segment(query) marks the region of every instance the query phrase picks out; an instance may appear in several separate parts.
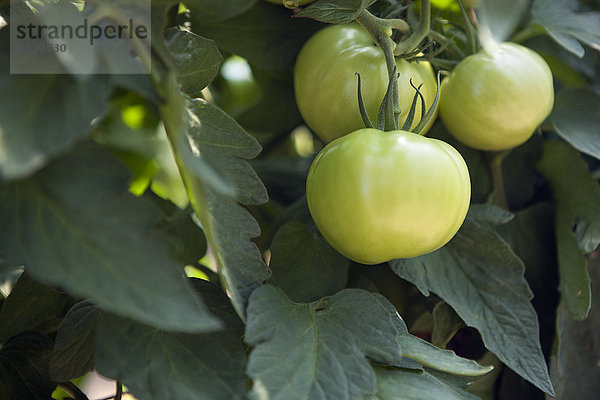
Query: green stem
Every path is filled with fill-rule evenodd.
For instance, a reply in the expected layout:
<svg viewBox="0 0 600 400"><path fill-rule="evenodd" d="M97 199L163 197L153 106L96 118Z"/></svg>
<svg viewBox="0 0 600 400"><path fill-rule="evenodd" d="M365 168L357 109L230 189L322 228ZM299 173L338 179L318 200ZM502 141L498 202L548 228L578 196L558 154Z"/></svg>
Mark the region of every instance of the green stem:
<svg viewBox="0 0 600 400"><path fill-rule="evenodd" d="M486 155L488 159L493 189L490 196L491 202L507 210L508 210L508 206L505 189L502 170L502 163L504 159L508 154L510 150L499 152L487 152Z"/></svg>
<svg viewBox="0 0 600 400"><path fill-rule="evenodd" d="M465 58L465 53L458 47L453 38L449 38L438 32L431 29L428 36L433 40L439 43L442 47L447 49L451 51L460 59Z"/></svg>
<svg viewBox="0 0 600 400"><path fill-rule="evenodd" d="M522 43L528 39L532 38L532 37L540 35L542 33L540 29L535 26L531 25L527 25L524 29L515 33L510 39L511 42L520 43Z"/></svg>
<svg viewBox="0 0 600 400"><path fill-rule="evenodd" d="M63 383L58 383L57 386L58 386L70 394L77 400L89 400L85 393L82 392L74 383L70 382L65 382Z"/></svg>
<svg viewBox="0 0 600 400"><path fill-rule="evenodd" d="M394 51L396 44L391 37L393 29L403 32L408 32L408 26L403 20L387 20L376 17L367 10L364 10L357 16L356 21L363 26L365 30L369 33L373 40L382 50L384 55L389 76L391 76L396 67L396 61L394 55ZM398 116L400 112L399 107L399 100L397 80L395 78L392 83L393 87L392 91L393 99L393 105L395 117L395 126L398 126Z"/></svg>
<svg viewBox="0 0 600 400"><path fill-rule="evenodd" d="M122 400L123 391L123 387L121 382L120 381L116 381L116 393L114 399L117 400Z"/></svg>
<svg viewBox="0 0 600 400"><path fill-rule="evenodd" d="M399 43L396 47L394 54L398 56L412 52L428 35L430 30L431 9L430 4L430 0L422 0L420 11L419 23L415 31L407 38Z"/></svg>

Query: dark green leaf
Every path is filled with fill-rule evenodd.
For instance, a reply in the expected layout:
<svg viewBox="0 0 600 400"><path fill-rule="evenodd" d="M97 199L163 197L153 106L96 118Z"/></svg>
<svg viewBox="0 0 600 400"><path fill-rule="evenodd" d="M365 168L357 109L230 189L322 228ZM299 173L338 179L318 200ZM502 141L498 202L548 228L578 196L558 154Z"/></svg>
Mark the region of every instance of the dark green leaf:
<svg viewBox="0 0 600 400"><path fill-rule="evenodd" d="M472 204L469 209L469 218L479 224L487 226L492 226L506 224L514 218L514 214L511 213L496 205L490 204Z"/></svg>
<svg viewBox="0 0 600 400"><path fill-rule="evenodd" d="M291 302L282 290L270 285L266 285L255 290L250 298L245 339L247 343L255 347L250 356L247 373L254 381L252 398L269 398L273 400L320 399L356 399L375 394L375 373L366 358L392 365L402 362L402 351L397 338L407 333L406 326L397 314L393 306L382 296L357 289L348 289L310 304L300 304Z"/></svg>
<svg viewBox="0 0 600 400"><path fill-rule="evenodd" d="M268 197L263 184L246 160L255 157L260 151L260 146L254 138L246 133L234 120L217 107L201 99L191 100L187 98L171 86L165 89L169 96L165 105L161 108L170 140L173 144L181 173L191 198L192 204L210 246L216 257L221 277L232 297L234 306L243 316L248 297L253 289L268 278L268 271L256 246L250 239L259 236L260 228L250 213L239 204L258 204L266 202ZM233 192L233 197L217 191L213 185L209 185L198 172L198 162L214 171L218 171ZM180 118L184 118L183 123L188 125L186 130L178 129Z"/></svg>
<svg viewBox="0 0 600 400"><path fill-rule="evenodd" d="M67 296L56 291L50 287L34 280L25 273L23 273L15 285L10 294L4 302L0 311L0 343L19 333L29 330L33 330L46 322L53 321L63 317L67 301Z"/></svg>
<svg viewBox="0 0 600 400"><path fill-rule="evenodd" d="M410 259L394 260L390 264L395 273L416 285L423 294L429 295L430 291L435 293L448 303L467 324L478 329L487 348L498 356L502 361L519 374L547 393L553 393L539 341L539 328L536 313L530 303L532 294L524 278L524 267L521 261L499 235L490 229L479 224L468 217L457 235L446 246L430 254Z"/></svg>
<svg viewBox="0 0 600 400"><path fill-rule="evenodd" d="M183 210L173 205L163 203L164 207L170 209L163 223L161 224L163 229L170 235L175 249L175 255L180 262L185 265L191 264L195 264L205 255L207 247L205 238L201 228L195 223L192 210L189 207Z"/></svg>
<svg viewBox="0 0 600 400"><path fill-rule="evenodd" d="M531 12L532 22L536 25L540 26L553 39L567 50L581 58L584 54L584 48L579 42L585 43L594 49L600 47L600 12L584 12L578 13L574 8L575 2L568 0L555 0L551 1L539 0L534 0L532 5Z"/></svg>
<svg viewBox="0 0 600 400"><path fill-rule="evenodd" d="M309 233L302 223L292 222L281 227L275 236L271 248L271 258L270 267L273 273L268 282L284 290L290 299L295 302L310 302L325 296L332 295L345 287L348 273L348 260L335 251L317 232Z"/></svg>
<svg viewBox="0 0 600 400"><path fill-rule="evenodd" d="M444 302L439 302L434 308L432 313L433 321L433 327L431 341L434 346L445 347L459 329L464 326L464 322L448 304Z"/></svg>
<svg viewBox="0 0 600 400"><path fill-rule="evenodd" d="M305 17L314 19L321 22L335 24L340 24L352 22L358 15L361 11L366 9L373 1L371 0L318 0L295 15L298 17Z"/></svg>
<svg viewBox="0 0 600 400"><path fill-rule="evenodd" d="M94 365L95 341L95 330L97 321L100 315L100 311L89 301L83 301L73 306L69 311L62 322L57 333L54 346L49 364L49 374L54 381L61 382L66 382L82 376L93 369Z"/></svg>
<svg viewBox="0 0 600 400"><path fill-rule="evenodd" d="M429 400L433 399L440 400L477 400L478 398L466 392L463 387L452 385L439 378L427 371L418 371L403 369L395 369L378 367L375 369L377 380L377 394L370 399L375 400Z"/></svg>
<svg viewBox="0 0 600 400"><path fill-rule="evenodd" d="M404 356L417 361L421 364L436 370L457 375L463 375L474 376L483 375L491 371L493 367L483 367L474 361L459 357L453 351L441 349L424 340L412 335L404 335L399 338L401 346Z"/></svg>
<svg viewBox="0 0 600 400"><path fill-rule="evenodd" d="M522 19L526 11L529 4L529 0L515 0L509 1L487 0L480 0L477 9L477 16L480 23L480 36L482 29L489 29L494 39L499 42L505 42Z"/></svg>
<svg viewBox="0 0 600 400"><path fill-rule="evenodd" d="M219 48L247 59L249 63L258 68L283 71L291 68L301 47L308 38L323 25L308 19L291 18L291 12L283 7L270 4L260 0L250 10L238 16L222 21L205 21L192 12L192 30L199 35L215 40Z"/></svg>
<svg viewBox="0 0 600 400"><path fill-rule="evenodd" d="M60 158L30 179L6 185L0 191L0 247L6 258L3 266L25 265L31 275L43 281L63 286L73 293L94 300L102 308L167 330L196 331L217 328L218 322L207 311L185 280L180 267L173 259L169 245L153 229L160 216L160 210L144 198L137 198L127 192L127 173L123 167L98 146L85 142L72 152Z"/></svg>
<svg viewBox="0 0 600 400"><path fill-rule="evenodd" d="M10 75L9 70L9 56L3 57L0 61L0 107L0 177L11 179L26 177L42 167L52 158L64 152L77 141L88 135L91 120L103 112L109 87L105 76L92 76L80 81L68 75ZM9 29L2 29L0 33L0 54L8 54Z"/></svg>
<svg viewBox="0 0 600 400"><path fill-rule="evenodd" d="M236 16L253 6L256 1L263 1L261 0L189 0L184 3L190 9L192 13L198 21L219 21Z"/></svg>
<svg viewBox="0 0 600 400"><path fill-rule="evenodd" d="M587 272L586 261L584 254L593 251L600 243L600 185L590 174L586 163L578 152L565 143L557 142L545 142L543 156L538 165L539 169L549 182L553 190L557 207L556 222L556 232L559 267L561 297L568 312L577 319L584 319L589 309L591 299L589 276Z"/></svg>
<svg viewBox="0 0 600 400"><path fill-rule="evenodd" d="M53 344L51 339L40 333L27 333L13 338L4 344L0 352L0 399L5 400L48 400L56 385L48 376L48 362Z"/></svg>
<svg viewBox="0 0 600 400"><path fill-rule="evenodd" d="M261 93L259 100L250 108L237 118L238 122L246 129L250 131L271 132L281 132L290 131L301 123L301 118L296 105L293 83L293 78L291 72L275 72L254 68L253 73L257 83L260 87Z"/></svg>
<svg viewBox="0 0 600 400"><path fill-rule="evenodd" d="M213 40L206 39L186 30L181 30L177 28L171 28L165 32L165 39L175 67L177 78L183 92L193 97L198 97L200 93L215 77L223 60L223 58Z"/></svg>
<svg viewBox="0 0 600 400"><path fill-rule="evenodd" d="M244 399L246 392L246 378L244 374L245 361L245 351L241 338L243 334L243 326L227 297L220 288L206 281L193 280L195 286L206 300L210 311L225 322L225 330L206 334L177 334L167 332L108 314L103 314L97 325L97 347L96 362L99 372L105 376L120 380L136 397L149 400Z"/></svg>
<svg viewBox="0 0 600 400"><path fill-rule="evenodd" d="M556 99L553 111L549 119L558 134L575 148L580 151L596 158L600 160L600 95L588 89L568 89L559 93Z"/></svg>
<svg viewBox="0 0 600 400"><path fill-rule="evenodd" d="M592 305L590 313L587 319L583 321L576 321L569 314L563 305L558 308L557 325L558 347L551 360L551 376L557 391L557 398L563 400L595 400L600 392L600 369L597 362L600 358L600 296L594 295L592 299ZM590 265L589 269L592 285L592 291L596 294L600 292L600 258L596 258Z"/></svg>

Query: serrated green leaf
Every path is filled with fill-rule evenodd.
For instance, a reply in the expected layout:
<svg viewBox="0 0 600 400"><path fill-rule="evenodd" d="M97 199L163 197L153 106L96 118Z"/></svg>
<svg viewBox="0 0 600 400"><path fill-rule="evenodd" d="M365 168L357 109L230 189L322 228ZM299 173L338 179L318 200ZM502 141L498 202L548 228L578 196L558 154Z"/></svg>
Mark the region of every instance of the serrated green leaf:
<svg viewBox="0 0 600 400"><path fill-rule="evenodd" d="M417 361L421 364L436 370L456 375L478 376L483 375L491 371L494 367L480 366L477 362L457 356L453 351L441 349L424 340L412 335L406 335L399 338L402 350L403 350L403 355Z"/></svg>
<svg viewBox="0 0 600 400"><path fill-rule="evenodd" d="M100 316L100 312L90 301L83 301L74 305L67 314L61 324L56 335L54 347L50 358L48 370L51 378L55 381L60 382L66 382L79 377L92 370L94 366L95 344L95 334L96 324Z"/></svg>
<svg viewBox="0 0 600 400"><path fill-rule="evenodd" d="M268 198L265 187L247 161L257 155L261 148L257 141L242 129L237 122L217 107L201 99L191 100L174 88L172 81L165 81L163 89L167 95L167 102L161 108L161 112L164 117L168 135L173 146L175 155L197 217L200 222L210 247L216 257L220 275L227 289L231 294L234 306L242 317L251 291L268 278L268 271L257 247L250 239L259 236L260 229L255 219L239 203L250 205L265 203ZM232 190L233 197L215 189L214 185L208 184L204 176L197 173L199 162L213 171L219 171L219 174ZM188 128L181 131L178 122L182 109L186 116L184 122Z"/></svg>
<svg viewBox="0 0 600 400"><path fill-rule="evenodd" d="M528 0L513 0L509 1L487 0L480 0L477 9L477 15L480 25L480 29L484 26L490 30L493 37L497 42L505 42L522 19L526 12L529 2Z"/></svg>
<svg viewBox="0 0 600 400"><path fill-rule="evenodd" d="M9 70L9 56L1 57L0 64L0 107L0 178L15 179L29 176L42 167L52 158L68 150L75 142L88 135L90 123L93 118L101 114L105 107L105 101L109 88L108 81L105 76L93 76L83 80L78 80L68 75L10 75ZM0 54L8 55L9 37L9 29L2 29L0 33Z"/></svg>
<svg viewBox="0 0 600 400"><path fill-rule="evenodd" d="M0 190L0 247L6 259L0 266L25 265L28 273L42 281L60 285L74 294L90 298L102 308L164 329L196 332L218 328L219 322L211 316L186 281L180 266L173 260L170 245L153 231L161 211L144 198L137 198L127 192L127 171L99 146L85 142L70 153L58 159L30 179L5 185Z"/></svg>
<svg viewBox="0 0 600 400"><path fill-rule="evenodd" d="M203 20L197 15L192 12L192 30L201 36L213 39L220 49L243 57L252 65L262 69L282 71L291 68L301 47L311 35L320 29L323 25L309 19L291 18L291 12L283 7L277 7L260 0L252 8L240 15L223 21Z"/></svg>
<svg viewBox="0 0 600 400"><path fill-rule="evenodd" d="M223 62L223 58L213 40L207 39L197 35L189 31L177 28L170 28L165 33L165 39L167 47L173 59L172 61L175 66L178 81L184 93L188 94L192 97L198 97L203 89L210 84L217 74L221 63Z"/></svg>
<svg viewBox="0 0 600 400"><path fill-rule="evenodd" d="M402 351L398 341L398 337L407 333L406 326L390 303L383 296L356 289L348 289L310 304L300 304L291 302L282 290L270 285L264 285L253 292L249 303L245 339L248 344L255 346L250 356L247 372L253 381L252 398L269 398L273 400L320 399L358 399L375 394L375 374L365 357L386 364L394 365L402 362Z"/></svg>
<svg viewBox="0 0 600 400"><path fill-rule="evenodd" d="M297 17L305 17L314 19L321 22L335 24L340 24L352 22L358 15L361 11L366 9L374 1L368 0L317 0L317 1L296 14Z"/></svg>
<svg viewBox="0 0 600 400"><path fill-rule="evenodd" d="M549 118L557 133L570 144L578 150L600 160L600 95L591 90L583 89L568 89L559 93L556 99L553 111Z"/></svg>
<svg viewBox="0 0 600 400"><path fill-rule="evenodd" d="M164 221L160 226L169 236L175 249L174 253L178 260L184 265L194 265L205 255L207 247L205 238L201 228L195 222L193 216L193 212L190 207L185 209L181 209L169 203L161 201L162 205L165 210L166 216Z"/></svg>
<svg viewBox="0 0 600 400"><path fill-rule="evenodd" d="M103 314L97 325L97 346L96 363L98 371L105 376L122 381L137 398L151 400L244 399L246 394L245 359L245 351L241 338L243 334L243 326L225 293L215 285L205 281L194 279L194 285L206 300L210 311L225 322L225 329L218 332L202 334L176 334L163 331L109 314Z"/></svg>
<svg viewBox="0 0 600 400"><path fill-rule="evenodd" d="M539 26L547 32L549 36L567 50L579 57L583 56L585 52L584 48L579 42L585 43L591 47L597 49L600 45L600 12L595 11L578 13L574 8L575 2L568 0L555 0L551 1L539 0L534 0L531 9L532 22Z"/></svg>
<svg viewBox="0 0 600 400"><path fill-rule="evenodd" d="M47 336L40 333L27 333L13 338L4 344L0 352L0 399L5 400L48 400L56 385L48 376L48 362L53 343Z"/></svg>
<svg viewBox="0 0 600 400"><path fill-rule="evenodd" d="M543 157L538 164L539 169L549 182L553 190L557 208L556 215L556 233L560 280L559 289L568 312L577 319L584 319L590 307L590 284L586 259L584 254L593 251L600 243L600 185L590 174L586 163L578 152L567 144L559 142L545 142Z"/></svg>
<svg viewBox="0 0 600 400"><path fill-rule="evenodd" d="M505 224L509 222L514 218L514 214L496 205L490 204L472 204L469 209L468 218L477 223L488 226L492 226Z"/></svg>
<svg viewBox="0 0 600 400"><path fill-rule="evenodd" d="M271 261L269 265L273 274L268 282L284 290L289 298L295 302L309 302L314 301L322 297L332 295L341 290L345 287L348 273L348 260L335 251L317 232L309 233L302 223L294 222L282 226L274 237L271 249Z"/></svg>
<svg viewBox="0 0 600 400"><path fill-rule="evenodd" d="M416 285L423 294L429 295L430 291L435 293L448 303L467 324L478 329L487 348L499 357L503 362L520 375L547 393L553 394L539 340L539 327L536 313L530 303L532 294L524 277L524 267L521 261L497 233L468 218L457 234L445 247L429 254L411 259L393 260L390 264L395 273Z"/></svg>
<svg viewBox="0 0 600 400"><path fill-rule="evenodd" d="M402 369L395 369L378 367L375 369L377 380L377 394L370 399L375 400L429 400L433 399L440 400L477 400L477 397L466 392L463 387L452 385L439 378L427 371L418 371Z"/></svg>
<svg viewBox="0 0 600 400"><path fill-rule="evenodd" d="M67 296L54 290L50 287L34 280L25 273L23 273L16 283L10 294L4 302L0 311L0 343L5 341L11 337L25 331L32 330L44 323L62 318L64 314L67 301Z"/></svg>
<svg viewBox="0 0 600 400"><path fill-rule="evenodd" d="M557 392L557 398L563 400L595 400L600 392L600 369L597 364L600 357L600 344L598 340L598 332L600 332L600 297L595 295L592 299L592 305L588 318L583 321L576 321L569 314L563 305L558 308L556 325L557 329L557 339L558 345L551 359L551 376ZM600 293L600 258L596 258L590 264L589 268L593 293Z"/></svg>

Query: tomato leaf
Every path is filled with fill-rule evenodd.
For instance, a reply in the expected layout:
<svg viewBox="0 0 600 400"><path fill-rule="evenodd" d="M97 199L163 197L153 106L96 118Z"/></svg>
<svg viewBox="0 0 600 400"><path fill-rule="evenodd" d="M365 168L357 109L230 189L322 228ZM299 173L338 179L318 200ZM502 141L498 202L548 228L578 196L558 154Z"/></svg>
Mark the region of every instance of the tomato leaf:
<svg viewBox="0 0 600 400"><path fill-rule="evenodd" d="M576 320L585 318L589 310L591 298L589 276L587 271L585 254L595 250L600 243L600 184L590 175L587 165L578 152L566 144L559 142L545 142L543 156L538 165L539 169L549 182L553 190L556 203L556 233L560 280L559 289L562 295L561 299L565 304L566 309Z"/></svg>
<svg viewBox="0 0 600 400"><path fill-rule="evenodd" d="M193 97L199 97L201 91L211 83L217 74L223 58L213 40L204 38L186 30L175 28L170 28L165 33L166 44L171 56L176 72L178 76L178 80L183 92Z"/></svg>
<svg viewBox="0 0 600 400"><path fill-rule="evenodd" d="M9 67L9 29L1 29L0 34L0 54L7 54L0 58L0 93L5 94L0 97L0 170L0 178L15 179L29 176L41 168L52 158L65 152L79 140L88 135L91 120L102 113L105 107L104 103L109 89L107 77L93 76L80 81L68 75L11 75ZM8 94L28 93L28 96L15 96Z"/></svg>
<svg viewBox="0 0 600 400"><path fill-rule="evenodd" d="M193 279L193 283L196 288L207 301L208 309L225 323L225 329L219 332L200 334L189 334L171 333L109 314L103 314L97 324L96 340L97 344L96 363L98 371L105 376L122 381L136 397L151 400L192 400L204 398L230 400L231 399L246 399L245 351L241 338L243 334L243 326L225 293L215 285L205 281Z"/></svg>
<svg viewBox="0 0 600 400"><path fill-rule="evenodd" d="M313 303L292 303L282 290L268 284L255 290L250 298L245 338L246 342L255 347L250 355L247 373L254 382L252 393L253 398L293 399L333 398L337 399L348 398L356 399L375 394L375 373L366 358L393 365L402 363L402 351L397 338L407 333L406 326L397 314L393 306L382 296L357 289L348 289Z"/></svg>
<svg viewBox="0 0 600 400"><path fill-rule="evenodd" d="M268 278L268 271L257 247L250 239L260 235L260 227L250 213L239 204L255 205L268 201L266 189L247 160L256 156L262 150L257 141L243 130L236 121L214 105L201 99L193 100L179 92L171 80L167 79L164 90L166 102L161 109L168 135L173 146L177 162L197 217L205 234L208 243L215 255L221 276L232 296L234 306L243 317L247 300L252 290ZM205 176L197 173L200 163L203 170L218 171L227 185L227 193L231 190L233 195L216 190L214 185L207 184Z"/></svg>
<svg viewBox="0 0 600 400"><path fill-rule="evenodd" d="M160 210L143 198L137 198L127 192L128 178L126 169L98 146L85 142L70 153L58 159L30 179L4 185L0 190L0 248L6 258L0 268L25 265L27 272L37 279L63 287L73 294L89 298L98 303L101 308L168 330L199 331L215 329L220 324L209 313L184 279L180 266L173 258L169 243L157 234L155 226L161 215Z"/></svg>
<svg viewBox="0 0 600 400"><path fill-rule="evenodd" d="M481 35L481 29L489 29L494 39L498 42L505 42L517 26L526 12L529 2L528 0L497 1L498 0L480 0L477 9L477 16L479 20Z"/></svg>
<svg viewBox="0 0 600 400"><path fill-rule="evenodd" d="M264 69L283 71L291 68L302 45L312 34L323 26L312 20L296 18L292 20L290 11L283 7L270 4L260 0L252 8L240 15L223 21L202 21L196 13L192 12L192 30L199 35L213 39L219 48L227 52L239 55L244 58L252 65Z"/></svg>
<svg viewBox="0 0 600 400"><path fill-rule="evenodd" d="M370 0L317 0L316 2L309 5L301 11L295 14L296 17L305 17L314 19L321 22L335 24L340 24L352 22L357 17L359 13L367 8L374 1Z"/></svg>
<svg viewBox="0 0 600 400"><path fill-rule="evenodd" d="M254 5L258 0L189 0L184 3L196 17L198 21L213 21L218 22L238 15L244 12Z"/></svg>
<svg viewBox="0 0 600 400"><path fill-rule="evenodd" d="M575 8L577 3L570 0L555 0L550 2L542 0L534 0L531 9L532 24L544 30L550 37L567 50L579 57L583 56L585 52L584 47L579 43L581 42L597 49L600 45L600 12L595 11L591 12L578 12Z"/></svg>
<svg viewBox="0 0 600 400"><path fill-rule="evenodd" d="M467 217L465 222L457 234L447 245L432 253L419 257L391 261L390 265L395 273L416 285L423 294L427 296L433 292L447 302L468 325L478 329L487 348L495 354L508 366L520 375L547 393L553 394L539 340L539 326L535 311L530 303L533 294L524 278L524 266L506 242L494 231Z"/></svg>
<svg viewBox="0 0 600 400"><path fill-rule="evenodd" d="M0 311L0 343L5 341L11 337L24 331L32 330L44 323L62 318L64 314L67 303L67 296L42 283L36 281L24 272L17 281L10 294L4 302Z"/></svg>
<svg viewBox="0 0 600 400"><path fill-rule="evenodd" d="M51 339L40 333L27 333L13 338L4 344L0 352L0 398L4 400L45 400L49 399L56 385L48 376L48 361L53 344Z"/></svg>
<svg viewBox="0 0 600 400"><path fill-rule="evenodd" d="M600 328L600 296L592 296L592 303L591 310L587 319L583 321L574 320L564 306L559 306L557 316L557 336L558 346L551 358L551 376L557 391L557 398L564 399L572 399L575 393L577 399L586 400L595 399L600 391L600 371L598 367L598 360L600 356L600 344L597 339ZM600 258L596 258L590 264L589 271L591 278L593 293L600 293Z"/></svg>
<svg viewBox="0 0 600 400"><path fill-rule="evenodd" d="M314 301L322 297L334 294L345 287L348 273L348 260L333 249L317 232L309 233L302 223L295 222L286 224L279 229L273 240L271 247L271 258L270 267L273 273L268 282L284 290L289 298L295 302L307 302Z"/></svg>
<svg viewBox="0 0 600 400"><path fill-rule="evenodd" d="M403 369L396 369L377 367L375 369L377 381L377 393L372 399L384 400L407 399L414 400L427 399L462 400L476 400L479 398L464 391L466 384L457 385L453 382L447 381L428 371L418 371Z"/></svg>
<svg viewBox="0 0 600 400"><path fill-rule="evenodd" d="M465 326L464 322L448 304L442 301L435 305L432 313L433 321L433 326L431 339L431 343L436 346L445 347L459 329Z"/></svg>
<svg viewBox="0 0 600 400"><path fill-rule="evenodd" d="M404 335L399 338L404 356L417 361L421 364L436 370L457 375L477 376L486 374L491 371L494 367L483 367L474 361L459 357L453 351L447 350L443 350L424 340L412 335Z"/></svg>
<svg viewBox="0 0 600 400"><path fill-rule="evenodd" d="M95 332L96 324L100 315L100 311L89 301L83 301L74 305L69 311L62 322L56 335L55 343L49 363L49 372L50 376L54 381L61 382L65 382L82 376L93 369L94 365L95 349Z"/></svg>
<svg viewBox="0 0 600 400"><path fill-rule="evenodd" d="M552 113L549 119L557 133L570 144L578 150L595 158L600 159L600 111L600 96L591 90L587 89L568 89L559 93L556 99Z"/></svg>

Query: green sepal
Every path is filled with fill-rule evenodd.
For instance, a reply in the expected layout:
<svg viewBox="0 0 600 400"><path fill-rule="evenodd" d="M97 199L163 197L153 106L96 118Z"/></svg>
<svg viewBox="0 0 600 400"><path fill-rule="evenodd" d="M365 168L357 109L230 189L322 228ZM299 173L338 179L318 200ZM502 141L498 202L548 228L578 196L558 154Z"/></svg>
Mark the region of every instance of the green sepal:
<svg viewBox="0 0 600 400"><path fill-rule="evenodd" d="M413 129L413 133L419 134L419 135L423 134L425 127L428 126L430 121L435 117L437 109L439 103L440 93L440 78L441 72L438 72L437 77L437 86L436 95L432 105L427 112L421 119L418 125Z"/></svg>
<svg viewBox="0 0 600 400"><path fill-rule="evenodd" d="M383 100L379 110L377 124L377 129L384 131L391 131L398 130L398 115L401 110L395 110L394 105L394 84L397 78L397 68L395 65L392 72L390 75L388 86Z"/></svg>
<svg viewBox="0 0 600 400"><path fill-rule="evenodd" d="M404 130L409 130L413 122L416 109L417 100L420 99L421 101L421 119L426 113L425 102L422 94L419 89L421 88L422 84L417 88L414 85L411 78L409 82L410 84L416 91L408 114L406 119L401 129Z"/></svg>
<svg viewBox="0 0 600 400"><path fill-rule="evenodd" d="M371 120L370 119L366 109L362 95L361 84L361 79L360 75L357 71L355 74L357 76L358 82L358 101L359 109L361 116L363 122L365 126L365 128L375 128Z"/></svg>

